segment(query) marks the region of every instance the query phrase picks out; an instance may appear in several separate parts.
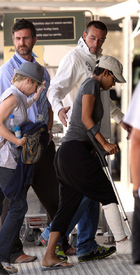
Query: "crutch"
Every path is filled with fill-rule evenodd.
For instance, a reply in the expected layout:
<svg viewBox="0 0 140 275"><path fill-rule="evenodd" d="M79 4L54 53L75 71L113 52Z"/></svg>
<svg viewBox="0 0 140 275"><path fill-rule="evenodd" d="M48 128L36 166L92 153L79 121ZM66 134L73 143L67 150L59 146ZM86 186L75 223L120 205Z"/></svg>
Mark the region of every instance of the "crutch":
<svg viewBox="0 0 140 275"><path fill-rule="evenodd" d="M131 233L132 236L132 232L130 227L129 222L127 217L123 206L119 196L118 192L114 183L111 176L108 166L108 164L105 158L107 154L108 155L110 154L107 151L103 150L99 147L98 143L91 133L88 131L87 133L94 146L95 150L96 148L96 153L98 156L102 165L102 166L105 170L109 180L110 180L111 183L115 194L118 201L119 205L123 218L124 222L125 221L130 233Z"/></svg>

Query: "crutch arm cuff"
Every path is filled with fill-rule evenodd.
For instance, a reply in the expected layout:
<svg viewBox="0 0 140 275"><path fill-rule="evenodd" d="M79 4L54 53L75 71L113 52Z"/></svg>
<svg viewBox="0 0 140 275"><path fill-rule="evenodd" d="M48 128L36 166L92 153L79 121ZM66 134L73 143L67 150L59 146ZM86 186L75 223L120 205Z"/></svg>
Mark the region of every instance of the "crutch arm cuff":
<svg viewBox="0 0 140 275"><path fill-rule="evenodd" d="M100 129L100 125L98 124L96 124L96 125L89 129L89 130L87 131L91 133L93 137L97 134L97 131L98 133Z"/></svg>

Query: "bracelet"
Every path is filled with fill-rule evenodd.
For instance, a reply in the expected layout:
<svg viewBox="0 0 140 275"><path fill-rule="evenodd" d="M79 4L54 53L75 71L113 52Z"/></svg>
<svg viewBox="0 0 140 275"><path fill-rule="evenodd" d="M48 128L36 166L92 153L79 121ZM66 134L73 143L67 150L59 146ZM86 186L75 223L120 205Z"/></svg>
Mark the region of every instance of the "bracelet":
<svg viewBox="0 0 140 275"><path fill-rule="evenodd" d="M133 197L138 197L138 190L133 190Z"/></svg>

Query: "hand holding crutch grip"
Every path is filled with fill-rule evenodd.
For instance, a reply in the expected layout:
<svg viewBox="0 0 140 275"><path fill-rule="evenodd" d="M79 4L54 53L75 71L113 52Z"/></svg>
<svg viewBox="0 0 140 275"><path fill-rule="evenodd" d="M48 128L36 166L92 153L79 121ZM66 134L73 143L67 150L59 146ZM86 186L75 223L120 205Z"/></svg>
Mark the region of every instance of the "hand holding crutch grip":
<svg viewBox="0 0 140 275"><path fill-rule="evenodd" d="M106 159L105 160L106 155L108 155L110 154L106 151L101 149L98 142L95 137L94 137L99 130L101 125L97 124L93 127L92 128L92 133L91 131L87 131L87 135L88 135L94 147L102 165L105 169L105 171L111 183L115 194L118 201L121 212L123 216L124 221L125 221L127 226L130 233L131 235L132 233L125 211L119 196L118 192L114 183L111 176Z"/></svg>
<svg viewBox="0 0 140 275"><path fill-rule="evenodd" d="M108 155L110 154L106 151L101 149L99 145L97 140L95 139L90 131L87 131L87 134L92 142L92 144L93 144L96 151L96 153L98 156L100 160L103 167L109 166L108 165L108 164L105 158L106 155ZM97 129L101 129L100 128L100 126L97 124ZM96 125L94 126L95 128L96 126ZM96 131L98 132L100 130Z"/></svg>

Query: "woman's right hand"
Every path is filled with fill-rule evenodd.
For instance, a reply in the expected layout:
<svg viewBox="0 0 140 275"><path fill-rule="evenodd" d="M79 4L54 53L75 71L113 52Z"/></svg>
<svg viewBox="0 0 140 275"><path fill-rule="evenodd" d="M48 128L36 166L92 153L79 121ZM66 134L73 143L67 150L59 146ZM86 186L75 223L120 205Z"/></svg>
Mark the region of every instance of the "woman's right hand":
<svg viewBox="0 0 140 275"><path fill-rule="evenodd" d="M18 145L17 143L18 146L22 146L22 148L26 140L26 137L22 137L21 139L18 139Z"/></svg>
<svg viewBox="0 0 140 275"><path fill-rule="evenodd" d="M111 156L111 154L115 154L119 152L119 149L117 145L115 144L108 143L106 140L106 143L103 145L102 145L105 151L107 151Z"/></svg>

